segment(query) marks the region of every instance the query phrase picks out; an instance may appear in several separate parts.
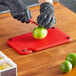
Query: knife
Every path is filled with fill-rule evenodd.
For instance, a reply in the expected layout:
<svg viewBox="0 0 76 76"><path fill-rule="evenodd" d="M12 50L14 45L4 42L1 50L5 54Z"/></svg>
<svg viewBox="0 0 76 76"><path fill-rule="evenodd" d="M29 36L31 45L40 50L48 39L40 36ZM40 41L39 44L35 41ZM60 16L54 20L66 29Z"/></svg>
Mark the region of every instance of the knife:
<svg viewBox="0 0 76 76"><path fill-rule="evenodd" d="M30 18L30 22L33 23L38 26L39 24L34 21L31 19Z"/></svg>

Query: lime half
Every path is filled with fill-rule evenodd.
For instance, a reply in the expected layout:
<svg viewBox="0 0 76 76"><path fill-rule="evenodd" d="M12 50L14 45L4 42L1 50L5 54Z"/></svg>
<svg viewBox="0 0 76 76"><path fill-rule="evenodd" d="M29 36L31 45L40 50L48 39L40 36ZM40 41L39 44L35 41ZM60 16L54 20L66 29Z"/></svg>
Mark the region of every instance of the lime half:
<svg viewBox="0 0 76 76"><path fill-rule="evenodd" d="M4 70L3 69L0 65L0 70Z"/></svg>

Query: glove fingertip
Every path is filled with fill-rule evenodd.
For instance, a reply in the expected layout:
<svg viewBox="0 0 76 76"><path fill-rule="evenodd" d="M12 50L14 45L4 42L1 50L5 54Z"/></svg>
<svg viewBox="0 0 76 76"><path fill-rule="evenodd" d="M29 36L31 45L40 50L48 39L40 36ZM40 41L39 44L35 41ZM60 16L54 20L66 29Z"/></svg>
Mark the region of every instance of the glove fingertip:
<svg viewBox="0 0 76 76"><path fill-rule="evenodd" d="M40 23L41 18L40 14L37 18L37 21L39 25Z"/></svg>

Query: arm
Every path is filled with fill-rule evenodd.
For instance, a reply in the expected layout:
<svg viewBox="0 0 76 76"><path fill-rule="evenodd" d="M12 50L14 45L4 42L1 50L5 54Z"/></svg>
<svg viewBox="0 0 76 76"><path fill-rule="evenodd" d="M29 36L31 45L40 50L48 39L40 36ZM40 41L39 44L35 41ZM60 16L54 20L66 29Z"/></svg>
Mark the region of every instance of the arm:
<svg viewBox="0 0 76 76"><path fill-rule="evenodd" d="M39 0L40 6L40 14L37 18L37 21L39 25L47 29L51 28L54 24L55 26L56 20L54 15L54 11L53 2L52 0Z"/></svg>
<svg viewBox="0 0 76 76"><path fill-rule="evenodd" d="M13 17L14 18L22 22L23 24L24 22L29 23L30 22L31 14L30 10L29 9L26 5L27 4L25 4L20 0L0 0L0 4L6 6L8 6L10 10L11 14Z"/></svg>
<svg viewBox="0 0 76 76"><path fill-rule="evenodd" d="M53 4L53 0L38 0L40 4L44 3L45 2L51 2L49 3Z"/></svg>

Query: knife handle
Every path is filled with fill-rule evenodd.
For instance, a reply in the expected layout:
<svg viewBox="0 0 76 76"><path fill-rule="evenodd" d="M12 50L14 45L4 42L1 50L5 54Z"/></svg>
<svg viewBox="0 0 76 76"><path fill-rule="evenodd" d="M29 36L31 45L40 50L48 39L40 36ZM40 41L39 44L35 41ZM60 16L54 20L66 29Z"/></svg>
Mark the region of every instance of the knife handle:
<svg viewBox="0 0 76 76"><path fill-rule="evenodd" d="M31 19L30 18L30 22L33 23L38 26L39 24L34 21Z"/></svg>

